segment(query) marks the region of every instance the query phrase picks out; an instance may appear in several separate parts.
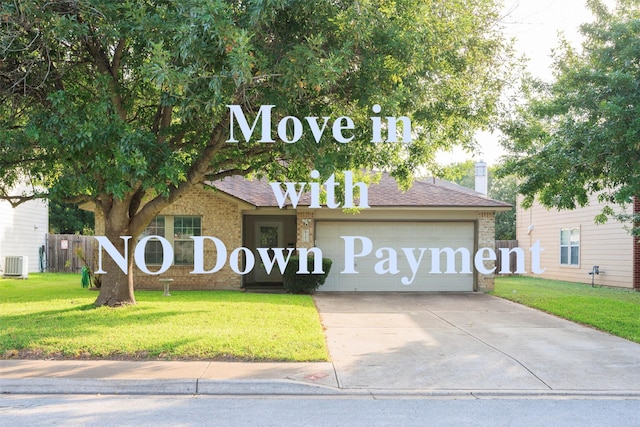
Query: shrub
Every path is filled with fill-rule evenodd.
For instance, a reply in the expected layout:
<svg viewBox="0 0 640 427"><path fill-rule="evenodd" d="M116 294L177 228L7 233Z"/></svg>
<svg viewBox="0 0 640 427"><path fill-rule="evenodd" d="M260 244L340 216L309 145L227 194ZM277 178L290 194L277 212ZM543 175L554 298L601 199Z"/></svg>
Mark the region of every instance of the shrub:
<svg viewBox="0 0 640 427"><path fill-rule="evenodd" d="M322 269L324 273L318 274L313 274L314 261L314 257L307 257L307 269L311 273L302 274L298 274L299 260L299 256L292 256L287 264L283 277L283 284L285 289L288 293L299 294L312 294L320 286L324 283L328 275L332 265L332 260L328 258L322 258Z"/></svg>

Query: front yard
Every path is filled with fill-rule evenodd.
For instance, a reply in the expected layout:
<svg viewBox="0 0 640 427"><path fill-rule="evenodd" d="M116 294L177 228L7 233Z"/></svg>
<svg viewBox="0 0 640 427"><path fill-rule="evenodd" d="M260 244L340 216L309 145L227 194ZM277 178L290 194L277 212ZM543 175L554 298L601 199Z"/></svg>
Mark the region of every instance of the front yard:
<svg viewBox="0 0 640 427"><path fill-rule="evenodd" d="M635 342L640 343L640 293L627 290L595 287L585 284L574 283L528 277L519 277L513 276L496 278L494 295L545 311L567 319L599 329Z"/></svg>
<svg viewBox="0 0 640 427"><path fill-rule="evenodd" d="M162 297L162 291L137 291L137 306L113 309L93 306L97 293L80 287L80 276L64 274L31 274L28 280L0 279L0 359L20 358L93 359L227 360L232 361L324 361L329 359L320 319L311 297L302 295L252 294L228 291L172 291L172 297ZM588 285L525 277L501 277L496 279L494 295L533 307L640 343L640 293L616 289L593 288Z"/></svg>
<svg viewBox="0 0 640 427"><path fill-rule="evenodd" d="M136 291L137 305L115 309L92 306L98 293L81 288L79 274L30 274L28 280L0 279L0 358L113 359L143 359L188 360L192 359L262 361L326 361L328 356L322 327L312 297L300 295L276 295L218 291L172 291L172 297L162 297L162 291Z"/></svg>

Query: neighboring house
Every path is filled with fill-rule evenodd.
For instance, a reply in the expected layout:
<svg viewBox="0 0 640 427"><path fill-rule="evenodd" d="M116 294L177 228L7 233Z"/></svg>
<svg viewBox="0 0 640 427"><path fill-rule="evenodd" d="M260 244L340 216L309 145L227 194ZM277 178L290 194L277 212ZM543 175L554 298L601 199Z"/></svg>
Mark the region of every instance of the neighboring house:
<svg viewBox="0 0 640 427"><path fill-rule="evenodd" d="M324 257L332 258L333 266L326 282L319 290L334 291L468 291L493 289L493 275L480 275L473 267L473 256L478 248L494 248L494 219L496 211L510 210L511 206L450 183L434 180L427 182L415 182L407 192L401 192L393 178L385 173L379 183L368 186L368 207L355 214L325 207L311 209L309 195L305 194L295 210L290 204L280 209L270 185L265 181L231 177L194 190L162 212L152 223L145 234L163 236L174 246L174 265L161 277L174 278L172 289L239 289L244 286L265 285L282 282L279 270L267 275L255 248L320 248ZM431 261L428 250L411 284L403 285L400 278L413 276L401 248L415 248L416 259L420 248L467 248L471 254L472 272L467 274L430 274ZM225 266L214 274L193 274L193 246L192 235L213 236L223 242L226 250ZM340 236L362 236L371 240L373 246L370 255L357 258L353 267L359 274L340 274L345 268L345 240ZM398 253L398 274L377 274L374 265L381 260L375 255L389 257L390 247ZM231 253L238 248L248 248L256 258L255 268L249 270L245 256L237 265L235 270L248 271L245 275L233 271L229 264L239 257ZM162 250L159 241L147 241L145 256L150 269L162 262ZM159 276L136 272L135 286L140 289L160 289ZM205 270L213 269L218 259L214 243L205 244ZM103 220L96 214L96 235L103 229ZM363 240L355 239L354 253L362 251ZM391 260L379 268L393 268ZM460 258L456 257L456 271L460 271ZM447 264L442 260L443 273Z"/></svg>
<svg viewBox="0 0 640 427"><path fill-rule="evenodd" d="M0 268L4 274L6 257L22 256L28 258L28 272L40 272L40 265L41 247L45 245L48 228L48 206L45 200L32 200L24 203L14 208L7 201L0 201Z"/></svg>
<svg viewBox="0 0 640 427"><path fill-rule="evenodd" d="M541 268L545 269L544 273L535 276L544 278L586 283L605 286L640 289L640 253L638 244L622 223L613 220L601 225L595 224L594 219L601 211L602 206L594 195L587 207L567 210L546 209L537 202L529 209L524 210L521 206L522 197L518 198L517 207L517 238L520 248L528 248L538 240L544 250L541 254ZM590 275L594 266L598 266L600 274ZM528 259L525 270L531 271ZM640 206L636 201L636 212Z"/></svg>

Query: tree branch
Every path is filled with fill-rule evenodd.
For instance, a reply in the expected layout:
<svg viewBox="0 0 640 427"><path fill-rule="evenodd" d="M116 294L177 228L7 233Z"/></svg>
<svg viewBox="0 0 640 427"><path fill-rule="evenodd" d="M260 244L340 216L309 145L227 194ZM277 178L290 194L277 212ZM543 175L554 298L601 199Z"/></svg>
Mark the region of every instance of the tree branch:
<svg viewBox="0 0 640 427"><path fill-rule="evenodd" d="M129 231L132 236L138 236L144 229L154 216L158 214L163 208L170 205L183 196L196 185L203 182L211 162L214 157L224 145L226 139L224 135L224 131L228 125L228 121L223 121L215 126L210 135L209 142L199 158L192 165L187 174L187 179L177 186L170 189L168 197L159 195L144 205L131 220Z"/></svg>
<svg viewBox="0 0 640 427"><path fill-rule="evenodd" d="M0 200L3 200L9 202L13 209L24 203L41 198L42 198L42 195L20 196L16 196L0 195Z"/></svg>
<svg viewBox="0 0 640 427"><path fill-rule="evenodd" d="M254 168L246 168L244 169L236 168L234 169L230 169L218 172L216 174L207 176L209 182L214 181L220 180L227 177L232 176L245 176L254 171Z"/></svg>
<svg viewBox="0 0 640 427"><path fill-rule="evenodd" d="M136 192L133 194L129 207L129 217L132 218L135 216L139 209L141 205L143 199L145 195L145 191L141 188L138 188Z"/></svg>
<svg viewBox="0 0 640 427"><path fill-rule="evenodd" d="M119 79L119 71L121 64L122 57L126 47L126 39L122 38L118 40L118 44L114 52L113 59L111 65L111 72L115 80L118 81Z"/></svg>
<svg viewBox="0 0 640 427"><path fill-rule="evenodd" d="M89 196L87 195L82 195L74 197L64 199L62 200L66 203L73 204L79 205L78 204L94 202L95 200Z"/></svg>
<svg viewBox="0 0 640 427"><path fill-rule="evenodd" d="M112 67L108 57L101 44L98 40L92 27L87 25L90 34L85 37L85 43L87 50L93 59L94 64L100 73L109 77L109 82L110 96L115 109L121 119L126 120L126 113L123 107L123 101L119 91L118 70ZM122 38L115 52L117 52L118 48L124 49L125 42ZM116 61L114 54L114 64L120 65L122 51ZM79 22L83 22L81 17L78 13L78 18Z"/></svg>
<svg viewBox="0 0 640 427"><path fill-rule="evenodd" d="M186 130L181 130L180 132L170 139L169 143L172 148L175 148L178 143L179 142L183 139L186 134Z"/></svg>

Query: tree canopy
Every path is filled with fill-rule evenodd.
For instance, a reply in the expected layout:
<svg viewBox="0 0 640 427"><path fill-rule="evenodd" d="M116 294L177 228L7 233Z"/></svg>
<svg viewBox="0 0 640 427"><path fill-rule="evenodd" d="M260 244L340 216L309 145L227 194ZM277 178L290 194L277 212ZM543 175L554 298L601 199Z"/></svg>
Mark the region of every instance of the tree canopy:
<svg viewBox="0 0 640 427"><path fill-rule="evenodd" d="M138 236L158 212L200 183L233 175L261 174L271 179L308 179L312 167L326 177L335 170L387 168L400 180L407 183L415 169L432 161L436 150L458 144L471 147L475 130L490 123L506 76L497 71L505 64L508 50L500 32L498 8L494 0L400 0L393 2L374 0L339 1L261 0L23 0L1 3L0 16L0 197L18 203L31 197L51 197L95 206L96 214L105 220L105 235L113 241L122 235ZM229 105L240 105L252 121L260 106L273 105L273 123L286 116L351 117L355 123L350 143L342 144L326 136L318 143L308 131L295 143L287 143L274 136L275 143L259 143L258 138L229 144ZM408 116L412 121L413 143L371 143L372 105L380 105L380 116ZM131 275L123 292L123 279L109 271L96 304L118 305L135 302ZM47 191L17 195L6 192L14 182L28 179Z"/></svg>
<svg viewBox="0 0 640 427"><path fill-rule="evenodd" d="M614 206L623 206L632 202L632 198L640 196L640 88L640 7L637 1L619 1L615 10L610 10L600 1L592 0L587 3L595 15L595 21L581 26L584 41L580 50L563 41L556 54L554 64L554 81L548 84L531 79L526 82L524 93L526 100L505 123L504 132L508 137L506 144L511 153L502 173L515 173L519 178L519 192L525 195L524 204L529 207L536 197L544 206L562 209L571 209L588 204L590 196L595 196L606 206L596 220L601 221L617 213ZM629 218L623 214L620 219Z"/></svg>

